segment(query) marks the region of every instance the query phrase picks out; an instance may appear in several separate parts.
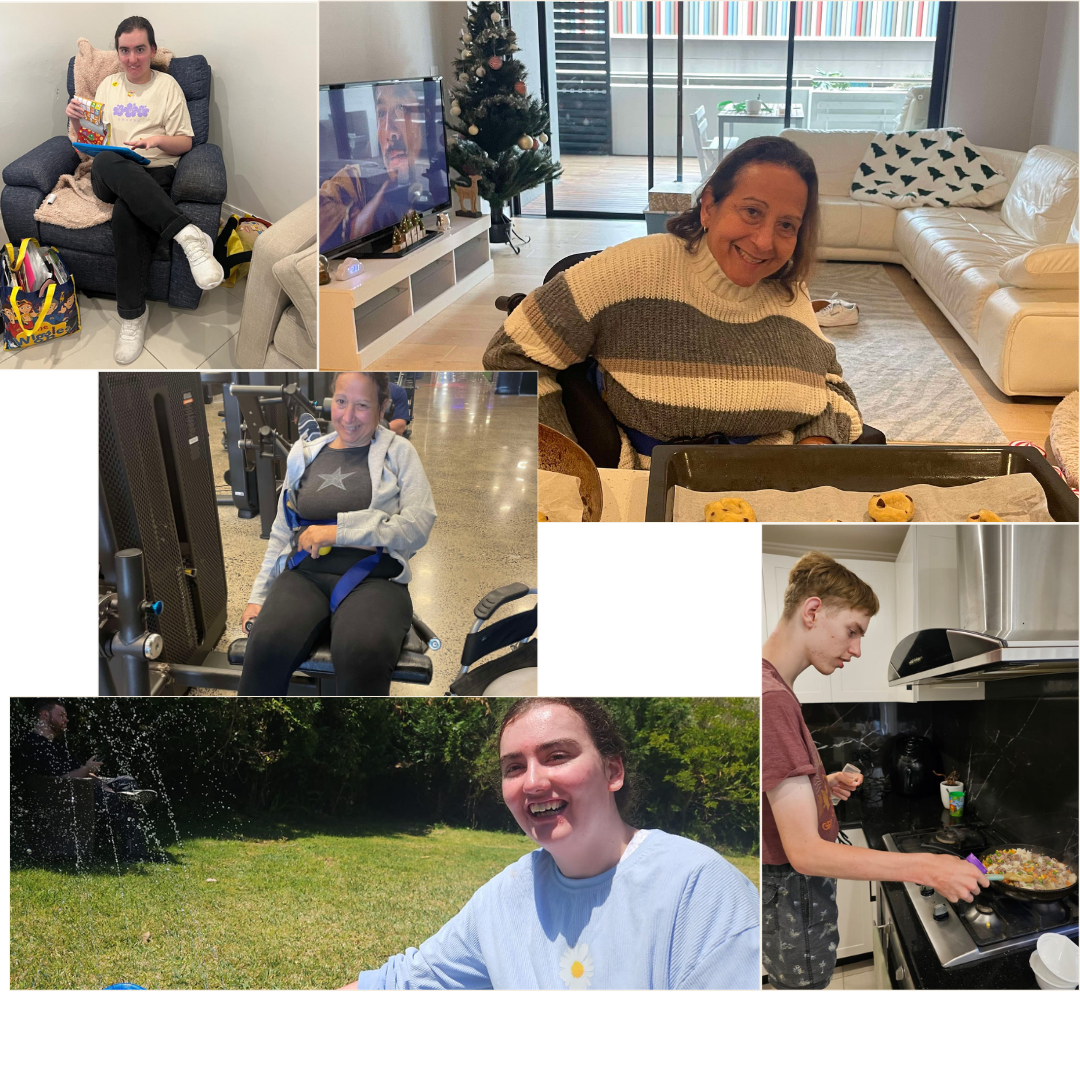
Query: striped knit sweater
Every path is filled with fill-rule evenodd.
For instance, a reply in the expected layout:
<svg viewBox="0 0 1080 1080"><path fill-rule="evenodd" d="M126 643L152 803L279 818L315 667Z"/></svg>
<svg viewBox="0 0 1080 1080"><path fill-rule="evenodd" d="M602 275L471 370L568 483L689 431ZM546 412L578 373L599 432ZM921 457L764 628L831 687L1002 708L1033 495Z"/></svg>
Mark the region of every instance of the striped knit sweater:
<svg viewBox="0 0 1080 1080"><path fill-rule="evenodd" d="M826 436L840 444L856 440L863 427L853 393L844 380L833 345L821 334L805 287L790 302L782 285L768 280L744 289L727 279L704 242L692 253L672 234L655 234L616 245L562 273L527 296L510 315L485 352L484 368L540 371L540 420L573 438L553 373L592 356L600 365L604 400L620 425L661 441L723 433L761 443L790 444L812 436ZM648 467L648 459L632 451L624 431L620 467Z"/></svg>

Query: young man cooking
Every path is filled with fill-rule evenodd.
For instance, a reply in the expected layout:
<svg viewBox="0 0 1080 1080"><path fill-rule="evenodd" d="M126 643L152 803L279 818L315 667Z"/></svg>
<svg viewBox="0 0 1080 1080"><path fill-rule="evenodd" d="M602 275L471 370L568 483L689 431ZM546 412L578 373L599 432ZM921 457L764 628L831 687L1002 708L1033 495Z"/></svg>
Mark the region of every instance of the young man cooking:
<svg viewBox="0 0 1080 1080"><path fill-rule="evenodd" d="M790 572L781 619L763 647L762 682L762 868L762 959L771 985L778 989L826 989L832 977L839 939L835 879L906 881L930 885L951 901L973 899L990 881L973 866L953 855L890 853L837 844L839 827L830 796L847 800L862 778L837 772L827 776L791 685L808 666L827 675L860 657L861 641L880 605L871 588L848 569L818 551L803 556Z"/></svg>

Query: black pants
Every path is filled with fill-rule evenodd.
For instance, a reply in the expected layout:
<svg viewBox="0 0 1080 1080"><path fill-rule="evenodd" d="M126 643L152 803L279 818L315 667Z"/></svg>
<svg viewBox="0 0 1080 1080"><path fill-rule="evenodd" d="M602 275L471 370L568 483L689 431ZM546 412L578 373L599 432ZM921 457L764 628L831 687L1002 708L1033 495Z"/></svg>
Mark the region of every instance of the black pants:
<svg viewBox="0 0 1080 1080"><path fill-rule="evenodd" d="M826 989L834 972L839 941L836 880L802 875L786 863L777 865L761 864L762 925L762 963L774 989Z"/></svg>
<svg viewBox="0 0 1080 1080"><path fill-rule="evenodd" d="M412 602L407 586L382 578L369 577L360 583L331 615L329 608L330 597L340 575L285 569L275 580L249 636L238 694L272 696L287 694L291 675L307 657L328 622L331 630L331 655L336 677L336 692L341 695L382 696L389 694L391 677L412 621Z"/></svg>
<svg viewBox="0 0 1080 1080"><path fill-rule="evenodd" d="M170 240L191 221L177 209L169 195L176 170L174 166L149 168L119 154L107 150L94 158L91 174L92 189L98 198L114 205L111 223L116 261L116 294L118 315L124 319L138 319L145 310L145 294L153 254L161 240Z"/></svg>

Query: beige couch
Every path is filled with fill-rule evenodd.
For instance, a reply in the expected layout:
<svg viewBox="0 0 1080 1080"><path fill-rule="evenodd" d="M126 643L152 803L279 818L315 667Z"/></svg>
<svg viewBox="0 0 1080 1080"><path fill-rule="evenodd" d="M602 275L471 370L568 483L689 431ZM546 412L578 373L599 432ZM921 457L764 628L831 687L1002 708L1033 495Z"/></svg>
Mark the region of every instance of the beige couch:
<svg viewBox="0 0 1080 1080"><path fill-rule="evenodd" d="M1077 388L1080 311L1078 303L1078 155L1073 152L1040 145L1025 153L977 147L993 167L1009 178L1010 186L1002 204L987 209L924 207L901 210L849 198L850 184L874 132L788 130L782 133L813 156L819 177L822 230L819 254L822 259L896 262L910 272L971 348L994 383L1008 395L1062 396Z"/></svg>
<svg viewBox="0 0 1080 1080"><path fill-rule="evenodd" d="M236 366L240 369L315 368L317 364L317 304L318 270L316 198L312 198L276 223L256 240L248 276L244 285L245 295L236 350Z"/></svg>

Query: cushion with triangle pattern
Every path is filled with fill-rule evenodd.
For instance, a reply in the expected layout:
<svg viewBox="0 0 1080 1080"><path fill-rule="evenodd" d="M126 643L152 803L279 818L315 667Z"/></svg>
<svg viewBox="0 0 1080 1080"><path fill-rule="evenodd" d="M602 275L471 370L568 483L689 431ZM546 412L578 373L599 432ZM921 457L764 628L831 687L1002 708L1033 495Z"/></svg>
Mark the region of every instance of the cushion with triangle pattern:
<svg viewBox="0 0 1080 1080"><path fill-rule="evenodd" d="M971 145L962 128L947 128L874 134L852 181L850 194L853 199L887 205L902 209L918 206L957 206L984 207L1000 203L1008 192L1009 180L993 168L982 154Z"/></svg>

